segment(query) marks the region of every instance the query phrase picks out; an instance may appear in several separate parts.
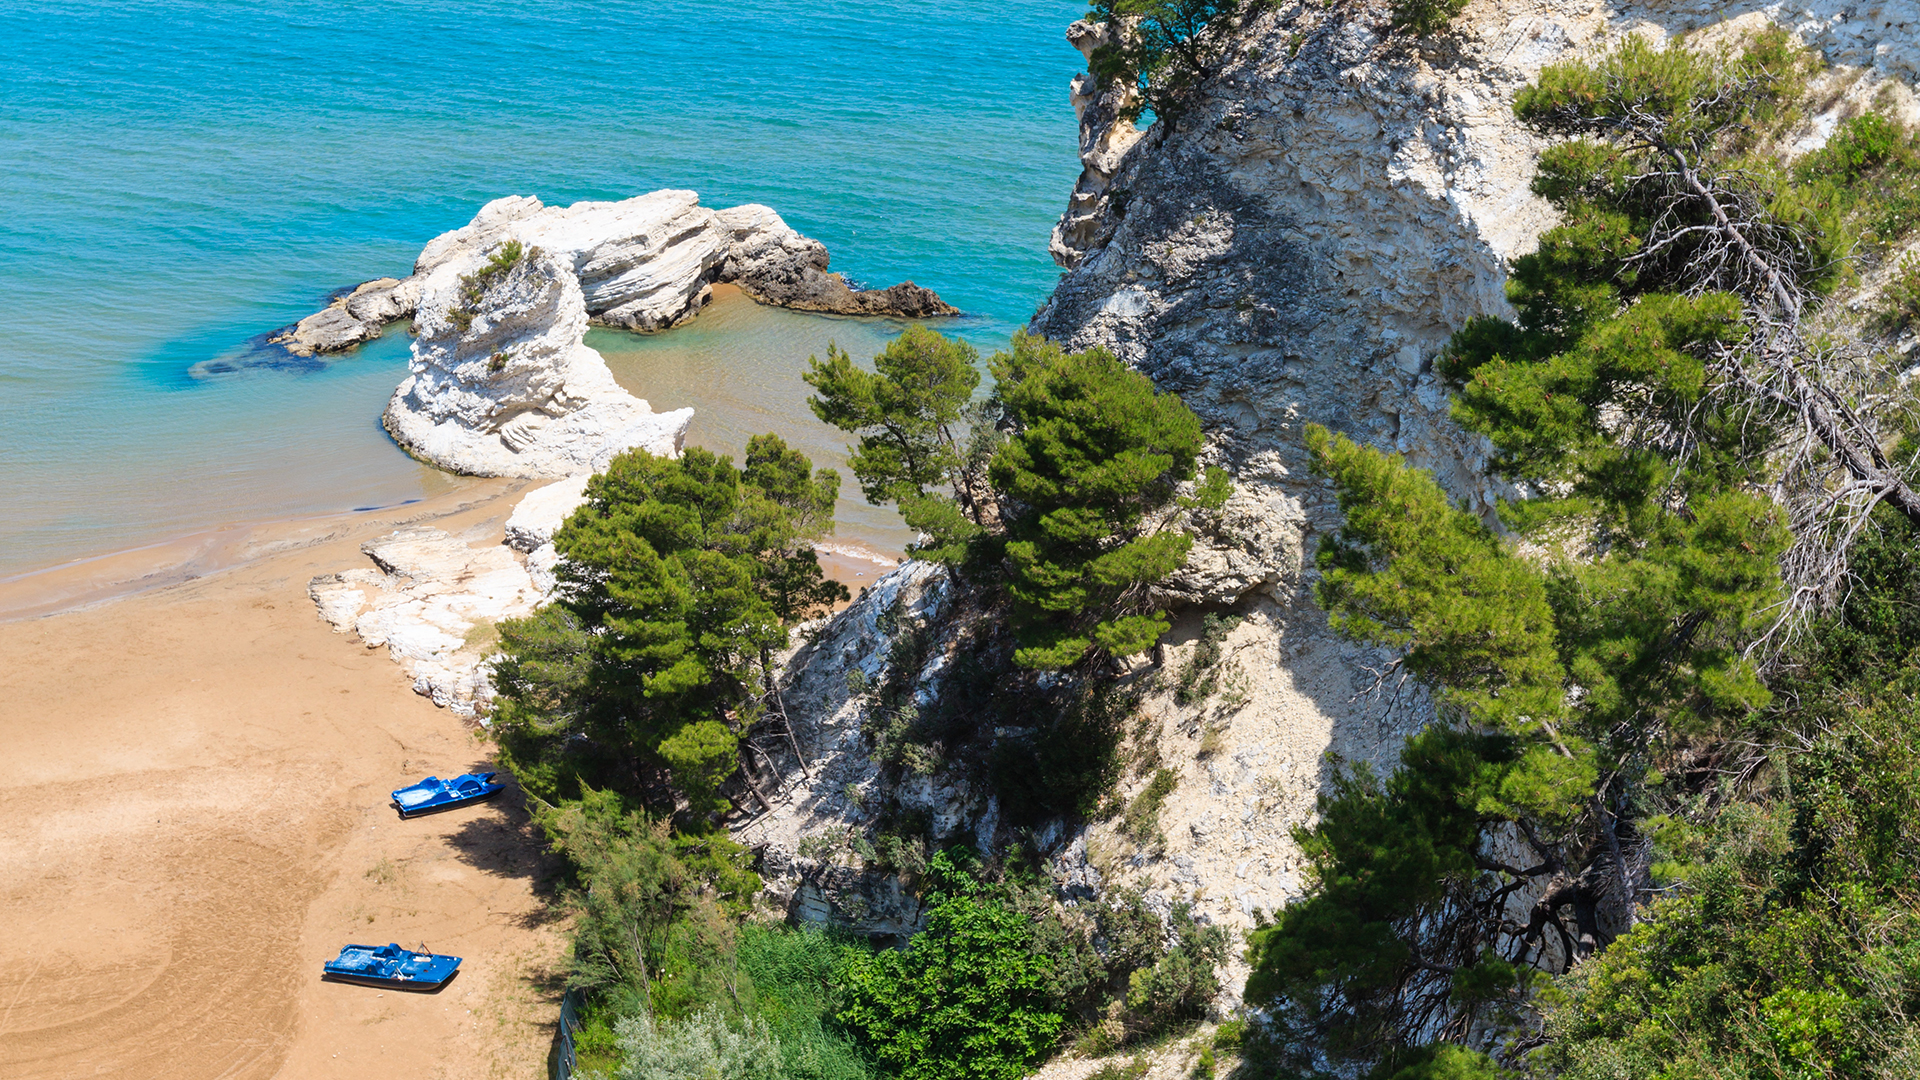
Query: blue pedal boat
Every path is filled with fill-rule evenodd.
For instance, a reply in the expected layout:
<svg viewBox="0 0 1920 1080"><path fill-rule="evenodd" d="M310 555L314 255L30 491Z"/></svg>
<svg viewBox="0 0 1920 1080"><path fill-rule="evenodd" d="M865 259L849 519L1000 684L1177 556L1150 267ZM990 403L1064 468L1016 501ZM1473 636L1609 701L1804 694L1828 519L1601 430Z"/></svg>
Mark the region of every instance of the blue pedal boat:
<svg viewBox="0 0 1920 1080"><path fill-rule="evenodd" d="M453 977L462 961L461 957L408 950L397 944L378 946L351 944L342 948L338 958L323 964L323 979L386 988L414 991L436 991Z"/></svg>
<svg viewBox="0 0 1920 1080"><path fill-rule="evenodd" d="M486 799L504 789L503 785L494 781L495 772L468 774L445 780L430 776L424 780L392 792L392 800L402 818L449 809Z"/></svg>

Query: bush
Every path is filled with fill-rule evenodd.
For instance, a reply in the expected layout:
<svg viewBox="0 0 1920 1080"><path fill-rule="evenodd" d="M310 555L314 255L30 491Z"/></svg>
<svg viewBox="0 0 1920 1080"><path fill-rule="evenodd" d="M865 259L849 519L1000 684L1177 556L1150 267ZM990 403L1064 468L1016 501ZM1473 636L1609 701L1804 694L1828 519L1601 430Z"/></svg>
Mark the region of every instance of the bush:
<svg viewBox="0 0 1920 1080"><path fill-rule="evenodd" d="M840 971L845 1001L836 1016L881 1064L904 1080L947 1080L956 1076L989 1080L1016 1080L1053 1048L1067 1021L1046 990L1054 960L1031 952L1029 920L957 870L946 852L933 858L940 890L930 897L927 929L913 937L907 950L848 954Z"/></svg>
<svg viewBox="0 0 1920 1080"><path fill-rule="evenodd" d="M779 1043L764 1020L750 1018L737 1028L729 1024L717 1008L707 1008L681 1021L657 1020L646 1012L620 1020L615 1027L624 1061L616 1075L619 1080L784 1080L788 1075L783 1066Z"/></svg>
<svg viewBox="0 0 1920 1080"><path fill-rule="evenodd" d="M460 301L449 308L448 319L462 332L466 331L477 316L478 309L492 285L525 260L538 256L539 248L528 250L517 240L509 240L493 251L487 262L473 273L460 277ZM497 371L505 366L502 358L499 367L490 366L490 370Z"/></svg>
<svg viewBox="0 0 1920 1080"><path fill-rule="evenodd" d="M1897 333L1911 328L1920 317L1920 259L1910 253L1893 269L1872 317L1873 326L1883 333Z"/></svg>
<svg viewBox="0 0 1920 1080"><path fill-rule="evenodd" d="M1157 770L1145 789L1135 796L1126 809L1123 822L1123 831L1136 842L1144 844L1158 839L1159 813L1166 799L1178 784L1178 775L1171 770L1163 767Z"/></svg>
<svg viewBox="0 0 1920 1080"><path fill-rule="evenodd" d="M1405 30L1419 36L1430 36L1446 29L1467 4L1468 0L1395 0L1392 9L1392 24L1396 29Z"/></svg>

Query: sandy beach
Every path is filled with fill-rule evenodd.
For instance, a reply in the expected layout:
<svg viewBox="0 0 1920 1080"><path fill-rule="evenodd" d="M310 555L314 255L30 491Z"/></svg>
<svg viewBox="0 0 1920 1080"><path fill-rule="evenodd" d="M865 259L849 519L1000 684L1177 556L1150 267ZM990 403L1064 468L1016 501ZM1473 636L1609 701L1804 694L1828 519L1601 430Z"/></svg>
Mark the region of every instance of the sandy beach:
<svg viewBox="0 0 1920 1080"><path fill-rule="evenodd" d="M410 520L479 538L498 533L519 483L493 481L424 504L330 519L256 528L226 541L239 566L157 588L151 582L190 572L152 552L68 570L60 580L22 579L0 588L0 607L19 611L78 596L77 573L111 596L131 565L150 587L87 609L0 625L0 740L8 761L0 782L0 980L0 1077L293 1078L379 1074L462 1078L542 1075L556 1009L562 937L538 894L550 876L516 791L482 808L399 822L386 793L407 779L485 767L490 750L467 723L412 692L400 666L327 628L304 593L310 576L361 564L360 542ZM319 965L345 942L420 944L467 958L457 979L438 994L415 996L319 981Z"/></svg>
<svg viewBox="0 0 1920 1080"><path fill-rule="evenodd" d="M305 591L310 577L367 564L358 546L402 524L431 524L479 545L496 544L525 481L475 481L433 500L374 512L226 529L0 584L0 701L0 822L0 1013L0 1078L124 1077L141 1080L338 1077L370 1074L457 1078L542 1076L557 1014L565 938L543 896L554 876L515 788L484 807L399 822L387 793L408 780L489 767L490 748L476 727L414 693L402 667L321 622ZM438 994L414 995L319 981L319 966L344 944L391 941L466 957L459 976ZM854 551L822 560L856 591L886 568Z"/></svg>

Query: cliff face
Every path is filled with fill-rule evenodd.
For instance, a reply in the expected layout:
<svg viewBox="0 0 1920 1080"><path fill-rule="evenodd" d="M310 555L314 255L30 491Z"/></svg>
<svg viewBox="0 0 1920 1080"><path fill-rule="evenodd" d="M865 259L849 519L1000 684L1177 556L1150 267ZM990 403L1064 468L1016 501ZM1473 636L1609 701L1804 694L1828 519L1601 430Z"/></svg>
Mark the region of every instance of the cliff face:
<svg viewBox="0 0 1920 1080"><path fill-rule="evenodd" d="M1636 32L1667 37L1736 16L1755 29L1773 13L1834 62L1872 70L1834 73L1832 102L1867 100L1879 79L1913 74L1920 54L1904 27L1920 17L1914 4L1777 10L1687 4L1643 6L1474 0L1446 35L1424 42L1390 32L1385 4L1340 7L1283 2L1238 28L1219 71L1175 128L1141 132L1122 119L1131 91L1079 75L1071 88L1085 169L1050 246L1066 273L1031 329L1075 348L1103 345L1184 398L1207 423L1212 461L1229 467L1239 487L1224 514L1197 524L1199 545L1169 597L1187 605L1155 659L1169 677L1202 658L1205 610L1239 618L1219 643L1218 692L1183 705L1166 685L1148 697L1135 752L1179 778L1159 817L1158 838L1143 844L1110 821L1074 831L1054 826L1023 835L1046 855L1064 898L1081 903L1117 885L1144 888L1151 903L1191 902L1199 916L1239 929L1297 896L1306 885L1289 829L1309 819L1333 754L1390 768L1406 735L1432 715L1418 688L1375 679L1387 657L1333 638L1307 590L1317 538L1340 523L1330 487L1308 472L1300 429L1315 421L1430 467L1459 500L1485 514L1502 491L1485 473L1486 447L1447 420L1448 395L1430 369L1452 331L1477 314L1504 314L1507 269L1555 219L1528 187L1542 143L1511 117L1513 94L1547 65ZM807 836L848 836L871 819L880 781L841 688L852 668L879 670L891 646L866 599L793 658L790 705L804 730L838 734L808 742L809 773L789 772L744 835L765 854L769 884L804 914L896 934L911 923L912 906L879 896L852 853L801 852ZM921 784L938 795L925 807L947 837L998 846L1012 839L982 788L942 773ZM935 693L947 628L935 618L933 659L920 685ZM1794 137L1818 143L1833 127L1833 105ZM1090 54L1104 31L1076 23L1068 40ZM1151 769L1132 769L1118 794L1130 800L1146 786ZM1222 980L1236 992L1244 969Z"/></svg>
<svg viewBox="0 0 1920 1080"><path fill-rule="evenodd" d="M1390 768L1402 740L1431 713L1418 689L1375 679L1384 658L1333 639L1307 591L1318 537L1341 521L1328 485L1309 473L1300 431L1314 421L1432 469L1457 500L1486 515L1502 490L1485 472L1487 446L1448 420L1448 394L1430 368L1449 335L1476 314L1511 314L1503 294L1509 267L1555 219L1528 187L1543 143L1512 118L1513 95L1547 64L1585 53L1628 33L1716 35L1785 24L1835 65L1796 144L1802 152L1822 143L1841 115L1896 83L1883 103L1911 112L1911 94L1899 81L1920 74L1919 5L1622 5L1474 0L1446 35L1424 42L1389 31L1386 6L1280 3L1239 28L1218 71L1177 125L1138 133L1117 117L1129 93L1079 76L1072 89L1085 170L1053 235L1052 252L1067 273L1030 328L1076 349L1103 345L1183 398L1204 418L1213 456L1232 471L1240 488L1225 520L1199 538L1197 565L1230 556L1263 564L1268 573L1203 597L1244 616L1222 648L1236 690L1188 707L1162 692L1146 705L1159 723L1159 754L1181 777L1160 818L1165 842L1158 852L1137 852L1112 823L1092 826L1056 856L1062 883L1092 876L1196 900L1196 910L1236 927L1292 898L1304 885L1289 828L1310 818L1330 752ZM1176 670L1196 654L1198 612L1188 615L1162 650L1163 670ZM1067 38L1089 54L1104 31L1078 23Z"/></svg>

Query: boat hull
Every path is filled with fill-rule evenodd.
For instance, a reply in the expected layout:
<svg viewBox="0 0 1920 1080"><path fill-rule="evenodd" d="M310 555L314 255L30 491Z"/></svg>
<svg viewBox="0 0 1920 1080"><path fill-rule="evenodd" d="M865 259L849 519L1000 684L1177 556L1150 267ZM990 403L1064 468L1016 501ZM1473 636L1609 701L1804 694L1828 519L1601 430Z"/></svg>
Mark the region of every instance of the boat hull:
<svg viewBox="0 0 1920 1080"><path fill-rule="evenodd" d="M437 991L452 981L459 971L455 968L437 981L433 982L417 979L404 980L329 971L323 971L323 981L327 981L421 993Z"/></svg>
<svg viewBox="0 0 1920 1080"><path fill-rule="evenodd" d="M496 795L505 787L492 779L498 774L490 772L467 775L444 781L435 776L392 792L391 804L403 819L439 812L483 801Z"/></svg>
<svg viewBox="0 0 1920 1080"><path fill-rule="evenodd" d="M339 957L322 965L322 980L414 992L430 992L440 989L455 976L462 961L461 957L408 950L396 944L374 946L353 944L343 947Z"/></svg>
<svg viewBox="0 0 1920 1080"><path fill-rule="evenodd" d="M433 803L411 808L406 807L395 801L390 804L396 808L401 819L407 819L428 815L486 801L499 794L502 788L497 787L478 795L442 802Z"/></svg>

